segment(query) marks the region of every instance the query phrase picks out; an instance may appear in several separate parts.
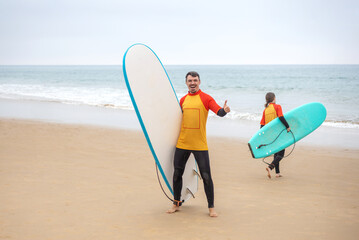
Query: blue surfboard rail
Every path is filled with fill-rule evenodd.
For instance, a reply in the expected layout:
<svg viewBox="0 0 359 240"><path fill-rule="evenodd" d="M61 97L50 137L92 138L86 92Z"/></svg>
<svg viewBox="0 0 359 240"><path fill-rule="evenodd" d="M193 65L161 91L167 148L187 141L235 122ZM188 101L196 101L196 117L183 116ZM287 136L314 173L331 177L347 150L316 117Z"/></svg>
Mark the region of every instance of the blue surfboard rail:
<svg viewBox="0 0 359 240"><path fill-rule="evenodd" d="M275 119L256 132L249 141L248 144L250 150L253 158L264 158L276 153L286 148L294 143L294 141L298 142L316 129L324 122L327 112L323 104L316 102L312 102L298 107L284 114L284 116L291 129L292 133L285 131L285 127L278 118ZM267 146L260 146L265 145Z"/></svg>

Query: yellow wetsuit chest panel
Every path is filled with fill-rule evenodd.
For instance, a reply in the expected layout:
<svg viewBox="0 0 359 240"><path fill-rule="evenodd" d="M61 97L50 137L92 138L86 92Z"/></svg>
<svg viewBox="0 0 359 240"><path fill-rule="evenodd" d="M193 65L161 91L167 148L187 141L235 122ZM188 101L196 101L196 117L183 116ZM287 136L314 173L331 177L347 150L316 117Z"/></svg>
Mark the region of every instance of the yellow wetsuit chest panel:
<svg viewBox="0 0 359 240"><path fill-rule="evenodd" d="M183 110L181 130L176 147L179 148L189 150L196 150L201 151L208 150L207 142L206 137L206 124L208 115L208 111L203 104L202 100L199 95L188 95L185 99L182 105L182 112Z"/></svg>
<svg viewBox="0 0 359 240"><path fill-rule="evenodd" d="M277 113L275 109L273 104L269 104L269 105L265 110L265 124L267 124L276 118L277 118Z"/></svg>

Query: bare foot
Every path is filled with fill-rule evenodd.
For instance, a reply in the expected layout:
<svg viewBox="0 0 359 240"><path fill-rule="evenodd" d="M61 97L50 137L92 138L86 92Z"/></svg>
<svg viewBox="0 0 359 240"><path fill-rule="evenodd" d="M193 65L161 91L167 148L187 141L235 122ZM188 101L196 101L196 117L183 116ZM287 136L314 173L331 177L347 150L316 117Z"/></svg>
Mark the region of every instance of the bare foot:
<svg viewBox="0 0 359 240"><path fill-rule="evenodd" d="M209 208L209 216L212 217L218 217L218 215L214 209L215 208Z"/></svg>
<svg viewBox="0 0 359 240"><path fill-rule="evenodd" d="M175 205L171 205L173 206L165 212L171 214L176 212L177 210L178 212L180 207Z"/></svg>
<svg viewBox="0 0 359 240"><path fill-rule="evenodd" d="M281 174L276 174L276 178L284 177L281 175Z"/></svg>
<svg viewBox="0 0 359 240"><path fill-rule="evenodd" d="M268 174L267 175L270 180L271 178L270 169L268 168L266 168L266 170Z"/></svg>

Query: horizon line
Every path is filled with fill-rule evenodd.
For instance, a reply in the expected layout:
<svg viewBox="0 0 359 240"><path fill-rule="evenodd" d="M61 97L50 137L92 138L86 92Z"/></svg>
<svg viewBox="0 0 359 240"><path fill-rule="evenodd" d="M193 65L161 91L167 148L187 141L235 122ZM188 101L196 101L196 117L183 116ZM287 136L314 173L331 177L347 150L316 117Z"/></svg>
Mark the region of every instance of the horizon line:
<svg viewBox="0 0 359 240"><path fill-rule="evenodd" d="M266 66L281 65L286 65L290 66L301 65L307 65L305 66L312 65L359 65L359 63L329 63L331 64L325 63L314 63L316 64L310 63L294 63L296 64L290 63L273 63L269 64L265 63L259 63L257 64L164 64L164 66L263 66L268 65ZM0 64L0 66L122 66L122 64Z"/></svg>

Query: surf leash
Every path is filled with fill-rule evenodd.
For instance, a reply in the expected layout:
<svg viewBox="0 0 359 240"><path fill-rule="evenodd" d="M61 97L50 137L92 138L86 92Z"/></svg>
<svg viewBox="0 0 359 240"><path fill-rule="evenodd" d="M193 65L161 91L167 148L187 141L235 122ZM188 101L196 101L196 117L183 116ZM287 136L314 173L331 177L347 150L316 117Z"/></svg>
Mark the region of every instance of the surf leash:
<svg viewBox="0 0 359 240"><path fill-rule="evenodd" d="M274 143L279 137L283 132L283 131L287 129L283 129L275 139L270 143L266 144L262 144L257 147L257 149L261 148L261 147L270 145Z"/></svg>
<svg viewBox="0 0 359 240"><path fill-rule="evenodd" d="M291 155L295 148L296 142L295 136L294 135L291 129L290 132L292 134L294 141L292 151L291 149L290 153L283 157L284 158L289 157L287 156ZM284 130L285 130L287 129L283 129L279 134L271 143L267 144L262 144L257 147L259 148L263 146L267 146L272 144L277 140ZM269 163L264 160L268 157L266 157L262 159L263 163L268 164L266 165L270 165Z"/></svg>
<svg viewBox="0 0 359 240"><path fill-rule="evenodd" d="M177 202L179 201L174 201L176 200L170 198L165 191L161 183L160 178L158 172L158 167L156 161L155 163L156 167L156 171L159 184L162 190L162 191L167 198L172 202L175 203L173 202Z"/></svg>

